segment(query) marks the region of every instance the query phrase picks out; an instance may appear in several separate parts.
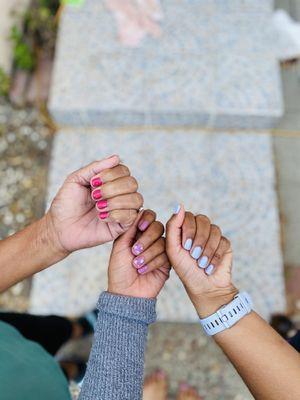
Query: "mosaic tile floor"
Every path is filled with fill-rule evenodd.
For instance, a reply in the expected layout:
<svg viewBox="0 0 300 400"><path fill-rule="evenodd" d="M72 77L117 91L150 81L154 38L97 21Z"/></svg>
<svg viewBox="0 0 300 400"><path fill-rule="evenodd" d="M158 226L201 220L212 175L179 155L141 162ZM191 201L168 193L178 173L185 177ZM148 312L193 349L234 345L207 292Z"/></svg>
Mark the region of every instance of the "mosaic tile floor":
<svg viewBox="0 0 300 400"><path fill-rule="evenodd" d="M232 241L235 251L235 280L238 286L248 290L253 294L257 310L266 318L271 312L283 310L285 305L281 255L279 241L279 229L271 137L268 132L257 134L250 132L242 132L238 134L205 132L200 130L166 132L162 130L113 131L97 130L66 130L59 131L55 138L51 165L48 197L51 199L67 174L90 161L118 152L140 182L140 190L145 199L145 206L154 208L164 223L167 219L175 202L181 201L190 209L195 212L207 213L215 223L220 224L224 232ZM109 246L76 252L58 265L37 275L34 279L31 301L31 310L38 313L77 314L93 307L100 291L106 288L106 272ZM159 300L158 311L161 320L176 321L196 321L196 315L186 296L181 284L174 273ZM273 295L267 296L260 295L266 291Z"/></svg>
<svg viewBox="0 0 300 400"><path fill-rule="evenodd" d="M161 23L162 34L160 38L146 37L138 48L127 48L118 41L114 17L106 8L104 1L87 0L82 8L67 8L61 20L50 106L54 118L62 125L119 126L129 125L184 126L198 126L270 128L282 114L281 88L278 64L275 59L272 44L274 40L270 25L272 0L218 0L190 1L162 0L164 18Z"/></svg>

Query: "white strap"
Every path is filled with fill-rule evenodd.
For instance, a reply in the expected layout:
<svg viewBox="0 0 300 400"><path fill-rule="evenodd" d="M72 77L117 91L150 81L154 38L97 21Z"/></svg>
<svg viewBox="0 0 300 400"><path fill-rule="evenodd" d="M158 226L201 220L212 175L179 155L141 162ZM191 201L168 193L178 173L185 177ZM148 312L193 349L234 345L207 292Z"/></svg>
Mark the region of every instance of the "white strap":
<svg viewBox="0 0 300 400"><path fill-rule="evenodd" d="M251 298L249 294L245 292L241 292L228 304L220 308L217 312L210 316L199 320L204 330L207 335L211 336L223 331L223 330L228 329L238 322L243 317L251 312L253 306Z"/></svg>

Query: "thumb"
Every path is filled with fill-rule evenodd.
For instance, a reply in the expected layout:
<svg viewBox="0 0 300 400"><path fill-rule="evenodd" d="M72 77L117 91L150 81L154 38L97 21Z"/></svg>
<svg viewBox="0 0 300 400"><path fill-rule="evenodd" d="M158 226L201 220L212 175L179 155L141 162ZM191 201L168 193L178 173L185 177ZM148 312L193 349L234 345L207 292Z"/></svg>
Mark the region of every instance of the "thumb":
<svg viewBox="0 0 300 400"><path fill-rule="evenodd" d="M76 179L80 184L85 185L85 186L90 184L90 181L93 176L97 174L106 169L111 168L116 166L120 163L120 159L118 155L113 155L109 157L102 160L96 161L93 162L74 172L70 175L68 179L72 179L76 178Z"/></svg>
<svg viewBox="0 0 300 400"><path fill-rule="evenodd" d="M175 248L179 246L181 246L182 241L181 238L182 229L181 229L184 221L185 215L185 211L184 206L181 204L177 206L176 207L173 214L167 223L166 228L166 243L168 248Z"/></svg>

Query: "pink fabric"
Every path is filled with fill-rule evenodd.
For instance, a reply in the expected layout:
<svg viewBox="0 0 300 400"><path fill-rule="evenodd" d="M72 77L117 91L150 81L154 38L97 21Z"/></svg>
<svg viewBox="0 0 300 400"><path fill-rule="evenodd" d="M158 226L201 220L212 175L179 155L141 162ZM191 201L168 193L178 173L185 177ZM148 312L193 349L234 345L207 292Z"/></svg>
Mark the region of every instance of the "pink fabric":
<svg viewBox="0 0 300 400"><path fill-rule="evenodd" d="M106 0L106 6L113 14L116 20L117 24L119 39L122 44L129 47L138 47L146 36L149 35L156 38L160 37L162 33L159 23L163 18L163 14L160 2L160 0Z"/></svg>

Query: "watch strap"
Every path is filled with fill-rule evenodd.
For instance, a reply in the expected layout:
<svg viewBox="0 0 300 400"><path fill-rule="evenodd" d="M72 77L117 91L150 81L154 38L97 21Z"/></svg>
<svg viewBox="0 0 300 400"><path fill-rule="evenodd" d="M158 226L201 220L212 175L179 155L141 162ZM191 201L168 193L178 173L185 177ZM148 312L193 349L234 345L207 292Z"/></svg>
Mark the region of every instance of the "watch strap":
<svg viewBox="0 0 300 400"><path fill-rule="evenodd" d="M206 334L210 336L214 335L222 331L231 327L237 323L241 319L252 311L253 304L250 295L246 292L242 292L237 295L234 298L229 304L223 306L215 313L210 316L200 320L200 324L201 324Z"/></svg>

